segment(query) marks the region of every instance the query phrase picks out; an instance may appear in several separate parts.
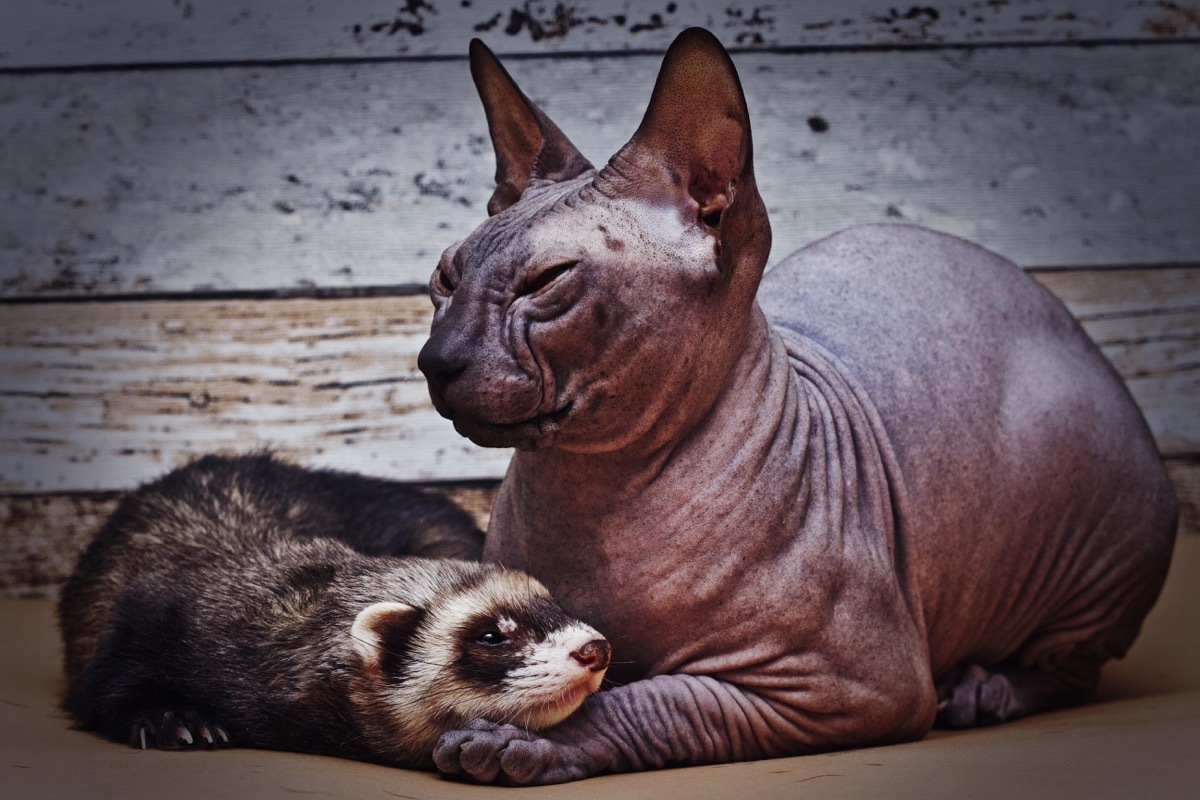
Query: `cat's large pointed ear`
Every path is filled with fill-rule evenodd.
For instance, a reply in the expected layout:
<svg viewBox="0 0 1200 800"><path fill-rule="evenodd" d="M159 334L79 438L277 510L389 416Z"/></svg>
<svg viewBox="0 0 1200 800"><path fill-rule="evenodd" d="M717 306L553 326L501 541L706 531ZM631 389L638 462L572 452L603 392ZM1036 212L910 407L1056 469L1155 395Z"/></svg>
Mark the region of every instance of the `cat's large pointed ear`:
<svg viewBox="0 0 1200 800"><path fill-rule="evenodd" d="M496 157L496 188L488 203L488 215L495 215L517 202L531 181L537 179L560 181L576 177L594 168L549 118L525 96L489 48L478 39L472 39L469 49L471 73L484 107Z"/></svg>
<svg viewBox="0 0 1200 800"><path fill-rule="evenodd" d="M730 259L758 261L761 270L770 248L770 225L754 179L751 129L746 101L733 61L715 36L700 27L683 31L671 45L663 61L647 111L634 137L614 158L598 180L612 178L625 184L623 191L632 191L670 200L691 212L718 237L722 267L731 266Z"/></svg>

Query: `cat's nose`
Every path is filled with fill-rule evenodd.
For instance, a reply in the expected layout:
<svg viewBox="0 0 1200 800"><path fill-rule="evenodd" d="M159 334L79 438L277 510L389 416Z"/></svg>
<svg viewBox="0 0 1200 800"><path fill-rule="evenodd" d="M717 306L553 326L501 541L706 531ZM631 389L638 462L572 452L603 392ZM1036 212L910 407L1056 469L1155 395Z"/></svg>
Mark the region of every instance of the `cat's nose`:
<svg viewBox="0 0 1200 800"><path fill-rule="evenodd" d="M444 359L433 356L426 357L426 351L424 348L418 356L418 366L429 382L437 382L440 386L451 380L466 369L465 361Z"/></svg>
<svg viewBox="0 0 1200 800"><path fill-rule="evenodd" d="M455 346L451 336L447 336L442 330L436 330L418 353L418 367L428 380L447 380L464 371L467 365L467 360L460 347Z"/></svg>
<svg viewBox="0 0 1200 800"><path fill-rule="evenodd" d="M447 416L450 411L445 402L445 391L454 378L464 372L468 365L468 360L461 347L455 347L452 338L436 330L418 354L418 367L426 378L435 407L443 416Z"/></svg>

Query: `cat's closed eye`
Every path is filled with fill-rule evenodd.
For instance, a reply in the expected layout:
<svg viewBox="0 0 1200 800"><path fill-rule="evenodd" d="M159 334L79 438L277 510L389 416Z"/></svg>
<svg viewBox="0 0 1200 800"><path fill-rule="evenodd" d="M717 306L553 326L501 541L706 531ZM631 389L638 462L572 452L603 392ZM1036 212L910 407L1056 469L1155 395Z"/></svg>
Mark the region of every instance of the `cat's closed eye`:
<svg viewBox="0 0 1200 800"><path fill-rule="evenodd" d="M453 277L444 269L439 265L434 274L432 282L432 287L435 292L441 295L449 296L453 293L457 285Z"/></svg>
<svg viewBox="0 0 1200 800"><path fill-rule="evenodd" d="M539 294L546 290L557 280L576 266L579 261L570 261L553 266L538 273L528 280L517 294L523 296L531 296Z"/></svg>

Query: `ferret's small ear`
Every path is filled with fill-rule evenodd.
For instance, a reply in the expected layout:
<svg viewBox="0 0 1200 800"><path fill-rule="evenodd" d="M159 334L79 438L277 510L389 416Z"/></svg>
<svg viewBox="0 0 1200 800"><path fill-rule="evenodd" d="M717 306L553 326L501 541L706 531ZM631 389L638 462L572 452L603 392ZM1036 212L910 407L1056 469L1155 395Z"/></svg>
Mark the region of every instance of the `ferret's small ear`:
<svg viewBox="0 0 1200 800"><path fill-rule="evenodd" d="M350 631L352 647L367 667L388 671L390 665L401 661L409 641L419 625L424 615L424 611L402 603L392 602L379 602L364 608L356 617Z"/></svg>

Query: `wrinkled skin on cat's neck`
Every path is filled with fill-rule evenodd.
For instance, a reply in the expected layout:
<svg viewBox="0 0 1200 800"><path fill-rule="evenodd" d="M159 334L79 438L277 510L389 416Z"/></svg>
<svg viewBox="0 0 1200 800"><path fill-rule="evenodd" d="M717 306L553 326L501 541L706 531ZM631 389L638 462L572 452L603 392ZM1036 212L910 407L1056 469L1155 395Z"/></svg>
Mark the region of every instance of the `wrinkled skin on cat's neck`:
<svg viewBox="0 0 1200 800"><path fill-rule="evenodd" d="M491 514L485 557L540 577L568 611L595 626L612 642L614 688L591 697L579 714L540 735L482 722L444 736L433 756L443 773L483 781L550 783L606 772L749 759L919 738L938 715L947 725L983 725L1078 701L1093 691L1101 663L1127 650L1163 581L1175 527L1174 497L1148 429L1114 371L1058 301L1013 265L973 244L911 226L868 226L836 234L791 255L762 279L771 233L754 180L749 119L734 65L712 35L694 29L681 34L667 54L643 122L631 140L599 173L524 95L482 43L472 43L471 64L497 154L497 182L486 223L446 253L430 283L437 312L419 362L438 410L478 444L518 447Z"/></svg>

